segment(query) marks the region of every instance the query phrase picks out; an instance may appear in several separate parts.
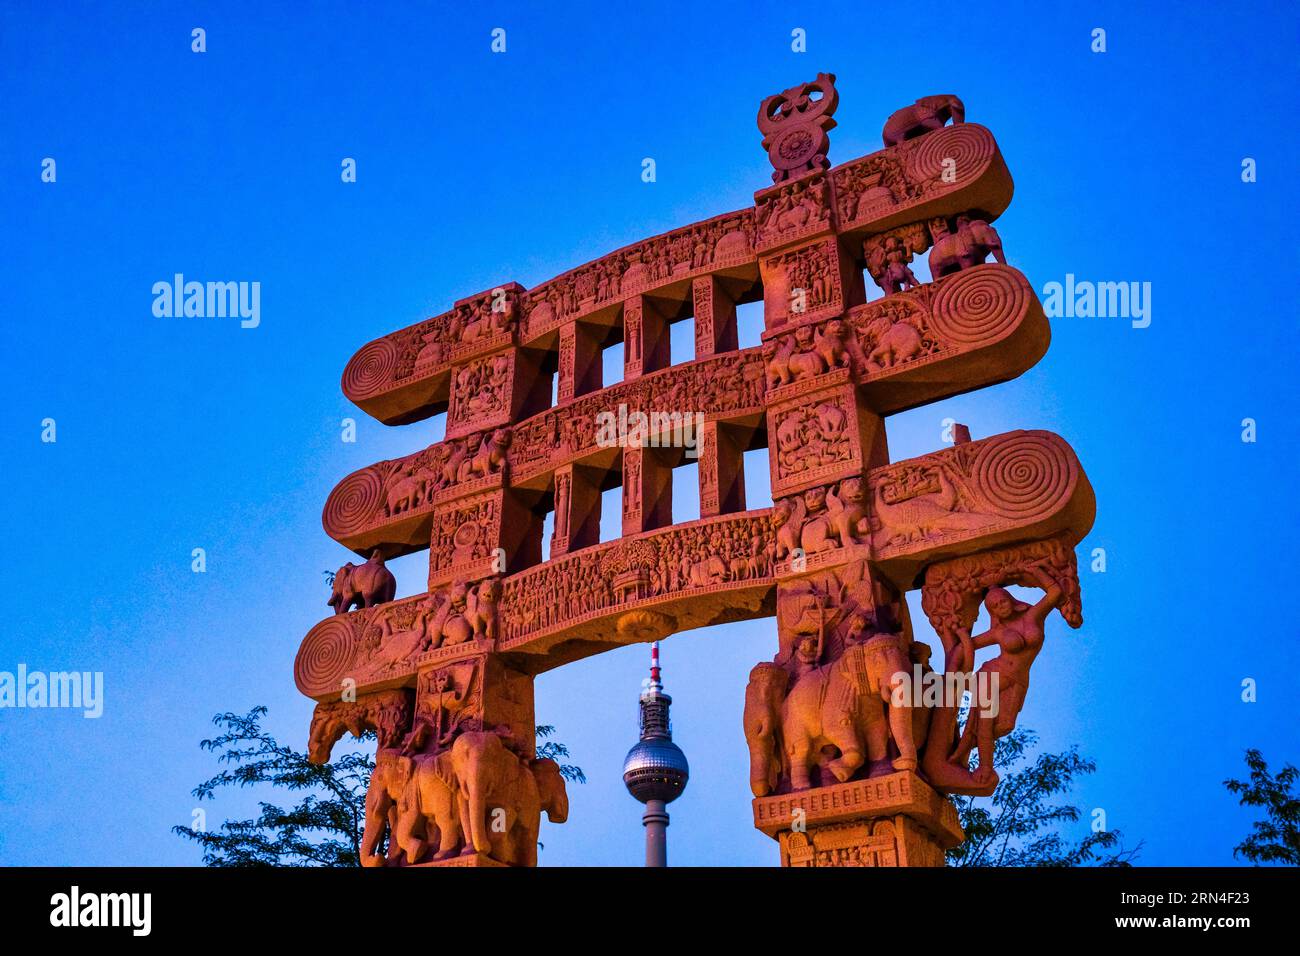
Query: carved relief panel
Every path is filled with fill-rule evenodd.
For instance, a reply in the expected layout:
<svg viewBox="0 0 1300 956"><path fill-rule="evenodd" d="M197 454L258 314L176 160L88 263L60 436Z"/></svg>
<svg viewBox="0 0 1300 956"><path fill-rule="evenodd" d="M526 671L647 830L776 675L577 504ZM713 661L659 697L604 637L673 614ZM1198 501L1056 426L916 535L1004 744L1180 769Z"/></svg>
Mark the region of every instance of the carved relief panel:
<svg viewBox="0 0 1300 956"><path fill-rule="evenodd" d="M802 241L832 230L833 201L831 195L831 180L826 174L819 172L761 191L755 195L756 208L755 223L759 252L769 252L782 246Z"/></svg>
<svg viewBox="0 0 1300 956"><path fill-rule="evenodd" d="M873 464L886 460L883 422L872 413L859 408L854 387L844 375L830 380L840 382L770 406L768 412L769 455L773 496L778 499L789 494L860 473Z"/></svg>
<svg viewBox="0 0 1300 956"><path fill-rule="evenodd" d="M452 374L451 394L446 431L448 438L460 437L471 432L505 425L510 422L515 387L516 349L507 349L497 353L473 359L455 368Z"/></svg>
<svg viewBox="0 0 1300 956"><path fill-rule="evenodd" d="M843 312L848 305L856 304L847 297L857 290L856 270L848 256L842 254L837 239L829 238L815 243L765 257L760 260L764 290L764 312L767 329L774 329L789 323L805 321Z"/></svg>
<svg viewBox="0 0 1300 956"><path fill-rule="evenodd" d="M438 509L435 514L430 544L430 588L456 577L473 578L502 573L507 569L501 542L502 514L506 504L504 492L499 491L458 500Z"/></svg>

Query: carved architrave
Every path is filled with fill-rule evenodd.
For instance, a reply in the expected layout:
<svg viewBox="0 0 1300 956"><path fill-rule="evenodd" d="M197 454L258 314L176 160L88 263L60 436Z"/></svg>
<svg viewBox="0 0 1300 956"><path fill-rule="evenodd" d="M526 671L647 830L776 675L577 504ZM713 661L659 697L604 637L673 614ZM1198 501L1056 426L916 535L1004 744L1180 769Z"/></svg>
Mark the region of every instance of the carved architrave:
<svg viewBox="0 0 1300 956"><path fill-rule="evenodd" d="M705 596L740 590L756 591L760 596L752 611L761 609L761 595L772 587L771 526L767 511L723 516L590 547L506 578L502 598L502 650L526 650L531 641L546 646L555 636L577 632L589 623L595 633L633 608L660 607L669 602L697 600L706 621L715 611Z"/></svg>
<svg viewBox="0 0 1300 956"><path fill-rule="evenodd" d="M1011 180L990 132L975 124L963 122L835 167L829 174L841 233L859 236L974 209L994 218L1006 208L1011 198ZM526 292L512 282L501 286L523 305L522 340L535 342L574 317L593 317L617 308L623 296L653 290L690 277L751 267L755 261L756 232L754 207L720 215L631 245L571 271ZM457 336L459 307L366 344L353 357L344 373L343 391L364 409L387 423L400 423L428 415L446 398L447 377ZM494 289L470 298L491 303Z"/></svg>
<svg viewBox="0 0 1300 956"><path fill-rule="evenodd" d="M322 522L328 534L361 553L379 544L400 544L412 549L427 546L429 517L437 505L452 499L501 488L507 467L511 436L509 429L499 428L437 443L405 458L380 462L350 474L333 489L324 508Z"/></svg>
<svg viewBox="0 0 1300 956"><path fill-rule="evenodd" d="M831 175L835 191L838 220L847 228L868 224L891 214L895 207L917 201L922 197L924 184L908 178L905 162L894 151L886 150L837 167Z"/></svg>
<svg viewBox="0 0 1300 956"><path fill-rule="evenodd" d="M963 203L998 216L1009 204L1012 190L1010 176L990 132L981 126L969 123L951 126L835 167L831 172L841 235L881 232L901 224L954 213L953 205Z"/></svg>
<svg viewBox="0 0 1300 956"><path fill-rule="evenodd" d="M683 426L685 416L693 423L697 412L707 420L741 418L761 413L764 403L763 359L758 348L749 350L712 357L614 385L532 417L513 428L509 459L512 482L527 483L537 476L619 445L619 428L625 432L635 428L629 417L643 414L652 431ZM612 433L602 432L604 422L616 426Z"/></svg>
<svg viewBox="0 0 1300 956"><path fill-rule="evenodd" d="M593 318L617 307L621 299L700 275L750 266L754 263L753 208L724 214L631 245L571 271L532 290L526 297L525 341L533 342L568 321Z"/></svg>
<svg viewBox="0 0 1300 956"><path fill-rule="evenodd" d="M439 400L445 400L449 368L454 361L461 361L485 348L497 348L512 340L518 324L518 304L523 288L512 281L458 301L451 310L364 345L347 364L342 379L342 389L349 398L385 423L395 424L426 415Z"/></svg>
<svg viewBox="0 0 1300 956"><path fill-rule="evenodd" d="M1045 431L1017 431L950 447L943 451L874 469L869 474L873 555L876 563L896 580L910 580L925 563L1019 539L1050 536L1067 527L1076 540L1093 521L1096 500L1072 450L1061 438ZM966 547L967 542L981 541L980 547Z"/></svg>

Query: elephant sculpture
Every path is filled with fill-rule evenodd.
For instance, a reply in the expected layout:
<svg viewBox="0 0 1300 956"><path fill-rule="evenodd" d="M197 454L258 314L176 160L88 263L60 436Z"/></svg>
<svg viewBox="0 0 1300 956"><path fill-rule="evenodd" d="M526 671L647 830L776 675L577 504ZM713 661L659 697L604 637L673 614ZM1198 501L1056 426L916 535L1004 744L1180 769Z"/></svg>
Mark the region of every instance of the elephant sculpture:
<svg viewBox="0 0 1300 956"><path fill-rule="evenodd" d="M386 567L382 553L377 548L366 563L358 566L348 562L337 571L333 583L332 594L327 604L334 607L336 615L347 613L354 607L365 608L392 601L395 595L396 583L394 576Z"/></svg>
<svg viewBox="0 0 1300 956"><path fill-rule="evenodd" d="M847 782L869 759L874 766L886 758L888 749L888 726L880 696L870 690L865 646L849 646L838 659L828 664L816 665L817 652L809 649L818 639L806 635L796 650L802 671L787 694L781 711L781 730L792 790L811 788L810 768L820 764L822 748L829 744L839 750L839 755L828 762L827 768L839 782Z"/></svg>
<svg viewBox="0 0 1300 956"><path fill-rule="evenodd" d="M963 215L957 218L956 229L952 232L937 236L929 255L929 263L932 277L936 279L955 272L982 264L990 253L998 263L1005 264L1005 258L1000 238L996 230L986 221Z"/></svg>
<svg viewBox="0 0 1300 956"><path fill-rule="evenodd" d="M392 517L420 506L425 496L427 481L412 468L407 468L402 471L397 479L393 481L386 494L386 508L388 516Z"/></svg>
<svg viewBox="0 0 1300 956"><path fill-rule="evenodd" d="M744 731L750 754L750 784L754 797L762 797L775 792L780 777L782 746L781 738L782 704L787 692L789 674L783 667L771 662L763 662L753 667L746 690L743 717Z"/></svg>
<svg viewBox="0 0 1300 956"><path fill-rule="evenodd" d="M488 731L469 731L457 737L450 751L451 763L459 788L459 798L466 808L465 826L473 849L503 863L526 866L536 866L540 813L545 808L550 822L563 823L568 816L568 797L558 764L554 760L521 758L507 749L498 734Z"/></svg>
<svg viewBox="0 0 1300 956"><path fill-rule="evenodd" d="M906 140L915 138L929 132L940 129L951 119L954 124L963 123L965 116L964 105L958 97L946 94L919 98L914 104L897 110L887 120L881 133L885 147L892 147Z"/></svg>
<svg viewBox="0 0 1300 956"><path fill-rule="evenodd" d="M867 359L868 371L891 368L911 360L921 354L925 342L920 332L911 322L886 315L882 315L871 322L867 330L873 344Z"/></svg>
<svg viewBox="0 0 1300 956"><path fill-rule="evenodd" d="M687 580L692 587L705 587L725 581L728 575L728 569L724 560L718 554L711 554L700 561L692 561L689 557L683 560L683 569Z"/></svg>
<svg viewBox="0 0 1300 956"><path fill-rule="evenodd" d="M450 756L447 752L406 756L397 748L382 748L378 751L366 799L366 813L360 853L362 866L400 865L403 853L407 864L419 863L430 844L436 840L438 847L433 859L444 859L456 853L463 844L465 808L461 805ZM387 857L376 855L375 850L386 827L390 835Z"/></svg>

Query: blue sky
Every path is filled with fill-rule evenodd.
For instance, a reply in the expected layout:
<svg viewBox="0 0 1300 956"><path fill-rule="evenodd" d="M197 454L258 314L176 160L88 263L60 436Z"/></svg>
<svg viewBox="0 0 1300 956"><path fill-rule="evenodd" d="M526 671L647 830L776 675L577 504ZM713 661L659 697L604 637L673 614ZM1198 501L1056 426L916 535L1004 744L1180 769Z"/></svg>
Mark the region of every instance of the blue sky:
<svg viewBox="0 0 1300 956"><path fill-rule="evenodd" d="M936 450L944 417L969 423L976 438L1017 428L1050 428L1074 446L1098 494L1098 522L1081 549L1106 548L1107 572L1083 574L1084 629L1053 622L1022 720L1053 750L1077 744L1100 768L1076 796L1086 811L1099 806L1150 864L1226 864L1251 819L1219 785L1256 745L1275 763L1299 761L1294 555L1297 443L1295 174L1296 10L1286 4L1123 4L952 6L893 24L861 4L150 4L16 3L0 8L0 306L5 332L3 575L10 584L0 669L104 671L107 701L98 721L67 711L0 710L0 862L12 864L195 864L199 854L168 831L191 818L191 788L214 770L197 745L213 713L264 704L281 739L304 744L312 705L294 690L291 665L302 635L327 611L322 573L349 557L319 527L320 508L337 479L366 463L411 452L440 436L433 421L393 429L365 419L339 392L339 373L357 346L509 279L531 286L628 242L747 204L770 177L754 118L761 98L825 70L838 74L841 99L830 155L838 163L875 150L888 113L922 95L954 91L999 141L1017 190L998 227L1010 260L1037 288L1065 278L1152 283L1152 325L1139 331L1120 319L1057 319L1048 356L1019 380L891 418L888 438L895 459ZM752 828L740 716L747 671L775 651L775 623L761 620L674 635L662 650L677 737L694 769L687 793L671 808L670 855L675 863L773 865L776 846ZM648 654L640 645L569 666L537 680L537 717L556 726L592 782L573 788L570 823L544 827L542 864L635 864L641 856L640 810L619 780ZM262 323L153 317L151 287L179 272L196 279L260 281ZM396 561L400 595L423 590L423 554ZM209 807L210 822L250 810L247 793ZM751 503L767 496L761 456L747 470ZM340 442L340 419L358 418L358 442ZM207 29L207 53L190 52L191 28ZM489 52L492 28L507 30L507 53ZM358 182L340 182L342 158L357 159ZM1094 27L1107 30L1107 53L1089 52ZM1258 161L1258 183L1240 181L1244 157ZM790 51L792 29L807 30L807 54ZM57 160L57 183L40 182L43 158ZM190 571L194 547L207 549L207 573ZM656 159L657 183L641 182L642 158ZM44 418L57 420L57 443L40 442ZM1240 440L1245 417L1258 421L1258 442ZM1258 702L1240 701L1245 678L1258 681Z"/></svg>

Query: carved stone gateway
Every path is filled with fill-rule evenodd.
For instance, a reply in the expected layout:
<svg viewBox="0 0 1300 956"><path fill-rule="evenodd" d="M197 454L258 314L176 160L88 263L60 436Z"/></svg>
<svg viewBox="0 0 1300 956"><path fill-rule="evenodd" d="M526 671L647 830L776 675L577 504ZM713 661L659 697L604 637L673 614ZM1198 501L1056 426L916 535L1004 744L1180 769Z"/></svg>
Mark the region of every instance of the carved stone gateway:
<svg viewBox="0 0 1300 956"><path fill-rule="evenodd" d="M460 301L448 312L366 344L345 367L341 387L362 410L394 426L447 412L446 439L401 459L379 462L342 479L324 506L325 531L367 561L340 570L328 615L305 636L294 667L299 690L318 701L311 732L311 757L323 762L342 733L376 731L377 768L368 797L363 857L367 865L533 865L541 812L563 822L569 806L556 764L535 757L532 679L539 673L614 647L737 619L776 616L776 655L750 672L743 711L756 827L776 839L783 866L936 866L962 835L949 794L990 794L997 783L992 744L1014 727L1053 610L1076 628L1082 623L1074 547L1091 528L1095 507L1089 482L1068 443L1047 431L1015 431L974 440L958 425L951 445L915 459L889 460L886 416L1018 376L1044 355L1051 333L1028 280L1005 262L994 221L1009 204L1013 184L990 132L965 120L965 106L954 96L925 97L888 118L883 150L835 167L827 157L837 97L830 73L764 100L758 121L775 173L750 206L635 243L528 290L511 281ZM671 512L673 468L698 454L700 519L676 524ZM427 592L396 600L386 558L429 549ZM773 503L746 502L741 456L767 447ZM759 347L737 348L736 305L762 301L766 322ZM943 656L913 638L904 592L919 588ZM694 317L696 359L669 368L669 325ZM602 490L622 486L621 538L600 542ZM602 388L600 349L624 342L624 381ZM933 281L919 283L910 264L928 250ZM1012 597L1011 584L1043 591L1033 605ZM977 695L967 719L958 709L965 688ZM544 558L543 518L553 511L553 532ZM981 603L990 625L976 634Z"/></svg>

